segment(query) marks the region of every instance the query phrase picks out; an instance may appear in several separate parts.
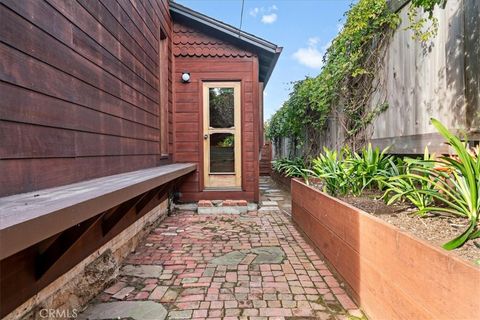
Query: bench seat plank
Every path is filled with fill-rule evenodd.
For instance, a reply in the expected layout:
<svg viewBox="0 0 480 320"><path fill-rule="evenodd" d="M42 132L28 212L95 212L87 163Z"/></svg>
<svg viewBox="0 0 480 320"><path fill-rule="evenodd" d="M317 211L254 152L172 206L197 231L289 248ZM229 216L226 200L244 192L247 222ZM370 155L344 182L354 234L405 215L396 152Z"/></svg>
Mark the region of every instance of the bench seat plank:
<svg viewBox="0 0 480 320"><path fill-rule="evenodd" d="M7 257L96 215L143 193L188 174L196 170L196 165L188 163L179 163L108 176L63 186L52 188L0 198L0 259Z"/></svg>

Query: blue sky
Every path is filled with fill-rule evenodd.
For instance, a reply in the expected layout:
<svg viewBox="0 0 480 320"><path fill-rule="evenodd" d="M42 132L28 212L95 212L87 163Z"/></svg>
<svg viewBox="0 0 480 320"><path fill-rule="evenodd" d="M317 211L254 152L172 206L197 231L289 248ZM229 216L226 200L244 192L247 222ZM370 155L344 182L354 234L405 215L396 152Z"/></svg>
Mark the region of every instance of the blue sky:
<svg viewBox="0 0 480 320"><path fill-rule="evenodd" d="M251 0L245 0L242 29L283 47L283 51L265 90L264 105L265 119L269 119L288 97L291 87L291 82L302 79L307 75L314 76L319 73L321 66L321 58L325 49L338 32L343 20L343 15L348 9L353 0L279 0L273 1ZM188 7L239 28L242 0L175 0L179 3Z"/></svg>

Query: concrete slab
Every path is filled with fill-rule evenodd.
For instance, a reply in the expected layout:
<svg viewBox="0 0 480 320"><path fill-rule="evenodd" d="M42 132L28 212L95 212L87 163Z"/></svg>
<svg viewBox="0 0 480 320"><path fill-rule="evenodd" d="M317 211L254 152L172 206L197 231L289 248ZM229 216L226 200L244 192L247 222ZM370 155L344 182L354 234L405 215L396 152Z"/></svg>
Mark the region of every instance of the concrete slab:
<svg viewBox="0 0 480 320"><path fill-rule="evenodd" d="M185 203L183 204L175 204L175 208L178 210L183 211L196 211L198 206L197 207L197 203Z"/></svg>
<svg viewBox="0 0 480 320"><path fill-rule="evenodd" d="M276 193L281 192L281 190L277 189L269 189L264 192L269 193Z"/></svg>
<svg viewBox="0 0 480 320"><path fill-rule="evenodd" d="M126 265L122 267L120 271L120 275L129 276L131 276L143 278L157 278L161 275L163 271L163 267L159 265Z"/></svg>
<svg viewBox="0 0 480 320"><path fill-rule="evenodd" d="M151 301L122 301L120 302L114 302L95 304L89 306L83 313L79 315L77 319L87 320L86 319L92 320L109 319L123 319L127 318L137 320L161 320L165 319L167 315L167 311L163 305L159 303Z"/></svg>
<svg viewBox="0 0 480 320"><path fill-rule="evenodd" d="M268 197L269 200L274 201L283 201L284 199L284 197Z"/></svg>
<svg viewBox="0 0 480 320"><path fill-rule="evenodd" d="M254 211L258 210L258 205L255 203L248 203L247 208L248 211Z"/></svg>
<svg viewBox="0 0 480 320"><path fill-rule="evenodd" d="M262 201L261 204L263 206L278 206L278 202L274 201Z"/></svg>
<svg viewBox="0 0 480 320"><path fill-rule="evenodd" d="M223 206L221 207L198 207L198 214L239 214L246 213L248 210L248 206Z"/></svg>
<svg viewBox="0 0 480 320"><path fill-rule="evenodd" d="M267 206L265 207L261 207L258 211L259 213L270 212L275 212L280 210L279 207L275 206Z"/></svg>

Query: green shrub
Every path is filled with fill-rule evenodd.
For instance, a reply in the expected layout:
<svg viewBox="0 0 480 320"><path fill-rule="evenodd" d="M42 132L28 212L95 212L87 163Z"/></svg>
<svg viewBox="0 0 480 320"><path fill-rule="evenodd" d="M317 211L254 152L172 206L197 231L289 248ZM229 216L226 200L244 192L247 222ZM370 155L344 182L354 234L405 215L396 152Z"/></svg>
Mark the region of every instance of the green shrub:
<svg viewBox="0 0 480 320"><path fill-rule="evenodd" d="M283 158L273 161L273 169L278 172L288 177L299 177L304 179L307 184L309 184L308 177L307 165L306 161L302 158L296 157L298 158L291 159L287 158Z"/></svg>
<svg viewBox="0 0 480 320"><path fill-rule="evenodd" d="M321 180L323 184L323 191L333 195L344 195L352 191L351 188L349 169L345 160L349 158L351 153L346 149L342 149L338 154L337 151L332 151L327 148L324 148L324 153L319 155L318 157L312 160L312 169L307 171L311 175Z"/></svg>
<svg viewBox="0 0 480 320"><path fill-rule="evenodd" d="M347 122L346 131L348 135L354 135L361 130L373 120L377 114L386 109L387 105L382 102L372 110L364 103L371 94L376 71L380 64L378 59L371 59L383 52L384 44L399 24L400 20L397 14L390 11L386 0L358 0L345 14L345 23L342 29L332 42L324 56L325 63L319 74L314 77L309 77L293 83L293 87L288 99L270 120L266 134L273 141L282 137L289 137L305 143L315 143L315 134L310 134L324 129L333 108L341 102Z"/></svg>
<svg viewBox="0 0 480 320"><path fill-rule="evenodd" d="M395 172L395 165L392 156L386 155L388 148L381 151L378 147L372 148L372 144L368 144L368 146L363 148L360 154L356 153L353 153L352 157L346 160L349 167L350 174L350 178L353 184L355 184L355 190L359 190L361 192L365 189L372 189L373 185L379 190L382 190L385 184L385 180L392 176Z"/></svg>
<svg viewBox="0 0 480 320"><path fill-rule="evenodd" d="M431 197L435 200L438 205L434 203L420 210L419 213L428 212L441 212L467 218L469 222L468 228L461 234L457 237L442 246L448 250L454 249L462 245L468 240L480 237L480 231L478 223L480 210L480 158L477 150L476 152L468 150L467 143L462 141L448 130L437 119L431 119L432 123L443 137L445 138L456 153L456 157L443 156L432 162L436 165L431 166L432 161L423 161L424 166L417 168L405 176L421 185L430 183L434 184L434 188L417 189L415 192Z"/></svg>
<svg viewBox="0 0 480 320"><path fill-rule="evenodd" d="M387 185L387 189L383 196L383 198L386 202L388 206L397 201L406 199L416 207L421 215L428 212L424 210L433 203L433 197L418 190L435 190L435 182L431 180L421 180L419 181L409 176L413 173L418 172L418 169L433 168L435 156L434 154L430 155L427 148L425 148L424 156L422 162L415 159L405 158L404 165L404 174L397 173L391 176L385 183Z"/></svg>
<svg viewBox="0 0 480 320"><path fill-rule="evenodd" d="M325 148L323 153L319 155L316 159L312 160L312 169L308 172L313 176L322 180L324 187L324 191L334 195L343 195L347 194L360 195L362 191L367 188L371 189L375 187L380 190L385 186L385 180L394 175L399 173L400 169L395 162L393 157L386 155L387 148L381 152L379 148L374 148L369 144L360 154L353 152L346 148L344 148L338 153Z"/></svg>

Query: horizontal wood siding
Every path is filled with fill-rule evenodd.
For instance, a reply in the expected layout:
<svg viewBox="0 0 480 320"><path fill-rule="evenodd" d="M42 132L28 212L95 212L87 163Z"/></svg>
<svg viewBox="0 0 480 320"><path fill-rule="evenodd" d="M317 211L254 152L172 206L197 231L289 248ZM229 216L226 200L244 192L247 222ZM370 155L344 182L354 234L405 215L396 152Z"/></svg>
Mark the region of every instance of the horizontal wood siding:
<svg viewBox="0 0 480 320"><path fill-rule="evenodd" d="M168 92L159 93L159 63L168 63L171 72L171 39L172 27L167 0L69 1L58 0L36 1L4 0L0 5L0 104L0 196L36 190L118 173L156 166L170 160L160 156L159 111L160 94L168 94L169 106L168 112L170 147L173 141L172 87L170 71ZM161 28L168 38L169 56L160 62L158 54Z"/></svg>

